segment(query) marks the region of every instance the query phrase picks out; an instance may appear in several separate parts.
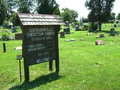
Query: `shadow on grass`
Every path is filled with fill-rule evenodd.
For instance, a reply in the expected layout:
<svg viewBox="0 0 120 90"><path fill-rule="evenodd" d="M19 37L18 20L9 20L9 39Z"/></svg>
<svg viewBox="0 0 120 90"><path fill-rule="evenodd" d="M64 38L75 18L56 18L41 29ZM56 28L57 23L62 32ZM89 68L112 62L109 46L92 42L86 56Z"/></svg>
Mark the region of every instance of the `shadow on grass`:
<svg viewBox="0 0 120 90"><path fill-rule="evenodd" d="M109 34L110 34L110 31L102 30L102 33L103 32ZM118 31L114 31L115 34L119 33L118 34L120 33L119 31ZM101 31L97 31L100 32L101 32Z"/></svg>
<svg viewBox="0 0 120 90"><path fill-rule="evenodd" d="M53 73L46 75L40 77L30 82L25 82L20 85L17 85L10 88L9 90L25 90L32 89L36 87L40 87L38 86L49 83L58 79L62 77L61 76L60 77L56 71L55 73Z"/></svg>

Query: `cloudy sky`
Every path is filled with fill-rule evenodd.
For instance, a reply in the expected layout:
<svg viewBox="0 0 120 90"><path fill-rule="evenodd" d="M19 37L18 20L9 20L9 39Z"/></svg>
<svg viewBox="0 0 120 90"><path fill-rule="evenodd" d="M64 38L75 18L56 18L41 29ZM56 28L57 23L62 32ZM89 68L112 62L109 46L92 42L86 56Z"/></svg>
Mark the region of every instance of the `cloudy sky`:
<svg viewBox="0 0 120 90"><path fill-rule="evenodd" d="M76 10L79 14L78 20L83 17L87 17L87 16L89 12L85 6L85 1L87 0L56 0L56 1L60 6L60 10L63 8L67 7L68 8L74 10ZM112 12L116 13L117 16L119 12L120 14L120 0L115 0L113 10Z"/></svg>

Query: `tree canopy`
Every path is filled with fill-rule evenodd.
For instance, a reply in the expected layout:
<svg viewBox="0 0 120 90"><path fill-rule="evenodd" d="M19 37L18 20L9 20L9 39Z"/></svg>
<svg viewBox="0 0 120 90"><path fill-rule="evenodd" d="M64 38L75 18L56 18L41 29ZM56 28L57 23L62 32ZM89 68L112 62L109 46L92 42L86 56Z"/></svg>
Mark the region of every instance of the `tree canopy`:
<svg viewBox="0 0 120 90"><path fill-rule="evenodd" d="M78 20L76 20L78 17L78 12L74 10L70 10L69 8L62 8L62 12L61 15L63 19L64 23L66 21L72 22L76 22Z"/></svg>
<svg viewBox="0 0 120 90"><path fill-rule="evenodd" d="M57 1L54 0L38 0L38 2L37 6L38 4L37 11L39 14L53 14L54 10L60 6L55 2Z"/></svg>
<svg viewBox="0 0 120 90"><path fill-rule="evenodd" d="M119 13L116 18L118 21L120 18L120 13Z"/></svg>
<svg viewBox="0 0 120 90"><path fill-rule="evenodd" d="M90 12L88 16L89 20L92 22L97 22L98 20L99 25L99 29L101 32L101 25L103 22L107 22L108 18L109 19L111 11L112 11L113 3L115 0L86 0L85 6L89 9L87 10L90 10Z"/></svg>
<svg viewBox="0 0 120 90"><path fill-rule="evenodd" d="M7 15L7 3L6 5L5 0L0 0L0 25L3 25L3 21L4 21Z"/></svg>

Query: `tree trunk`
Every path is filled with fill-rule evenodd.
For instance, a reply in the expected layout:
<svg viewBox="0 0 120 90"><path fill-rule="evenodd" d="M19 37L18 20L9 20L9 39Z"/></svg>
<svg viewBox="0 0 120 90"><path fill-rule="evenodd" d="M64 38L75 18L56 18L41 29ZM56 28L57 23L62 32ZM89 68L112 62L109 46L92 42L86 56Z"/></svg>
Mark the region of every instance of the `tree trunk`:
<svg viewBox="0 0 120 90"><path fill-rule="evenodd" d="M99 31L101 31L101 23L99 23Z"/></svg>

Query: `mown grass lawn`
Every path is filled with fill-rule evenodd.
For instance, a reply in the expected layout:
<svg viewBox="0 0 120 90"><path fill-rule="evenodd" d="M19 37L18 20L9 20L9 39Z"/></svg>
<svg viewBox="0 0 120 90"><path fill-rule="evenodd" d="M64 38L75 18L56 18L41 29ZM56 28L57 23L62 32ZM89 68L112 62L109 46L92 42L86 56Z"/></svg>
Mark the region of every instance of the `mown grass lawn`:
<svg viewBox="0 0 120 90"><path fill-rule="evenodd" d="M108 23L106 28L105 24L101 27L103 28L103 32L93 33L93 35L87 36L88 31L77 31L71 30L73 31L70 31L75 33L65 35L66 38L59 38L59 51L60 67L60 71L58 76L55 72L55 63L54 65L54 69L53 71L49 71L49 64L48 62L31 66L29 67L30 71L30 82L25 84L24 79L24 73L23 60L21 61L22 63L22 81L20 84L19 73L19 62L16 58L16 55L20 55L22 54L22 50L15 50L14 47L21 46L22 46L22 40L1 41L0 42L0 86L1 90L32 90L62 90L120 90L120 35L116 36L110 36L109 38L110 28L113 27L109 24ZM106 44L102 45L95 45L95 40L104 40ZM6 43L6 53L3 53L3 43ZM120 27L116 27L118 28L115 28L115 33L119 33L120 34ZM97 36L100 36L100 34L104 34L105 38L102 38L96 39ZM68 39L74 39L77 41L64 42ZM86 41L80 41L83 37ZM114 44L110 44L113 40ZM14 35L12 32L10 35ZM60 37L60 33L58 36ZM0 35L2 34L1 32Z"/></svg>

